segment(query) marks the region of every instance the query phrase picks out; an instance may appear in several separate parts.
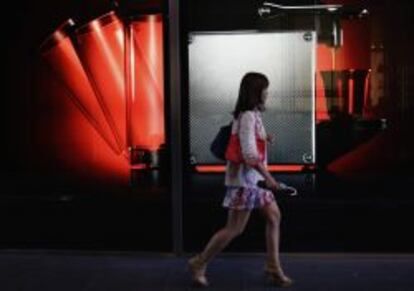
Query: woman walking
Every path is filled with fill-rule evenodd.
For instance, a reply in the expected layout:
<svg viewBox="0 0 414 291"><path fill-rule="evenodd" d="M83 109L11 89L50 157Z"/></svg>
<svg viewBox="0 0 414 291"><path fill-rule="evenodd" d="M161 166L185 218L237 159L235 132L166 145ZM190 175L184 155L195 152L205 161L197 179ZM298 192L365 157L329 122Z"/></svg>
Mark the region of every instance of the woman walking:
<svg viewBox="0 0 414 291"><path fill-rule="evenodd" d="M267 98L269 82L266 76L260 73L250 72L243 77L240 86L238 99L233 114L232 134L237 134L240 141L241 152L243 157L243 163L236 163L227 161L226 166L225 181L226 191L222 206L228 209L228 217L226 225L212 236L202 252L188 260L188 266L192 274L193 282L200 286L209 286L206 276L207 264L235 238L243 232L253 209L259 209L266 219L266 236L267 258L264 270L270 282L279 287L286 287L292 285L293 281L284 274L279 257L279 245L281 213L272 192L277 192L280 186L271 175L267 169L267 161L266 142L272 142L273 136L267 135L260 115L265 109L265 103ZM268 189L264 189L257 186L257 181L264 181ZM257 139L264 140L265 147L258 147Z"/></svg>

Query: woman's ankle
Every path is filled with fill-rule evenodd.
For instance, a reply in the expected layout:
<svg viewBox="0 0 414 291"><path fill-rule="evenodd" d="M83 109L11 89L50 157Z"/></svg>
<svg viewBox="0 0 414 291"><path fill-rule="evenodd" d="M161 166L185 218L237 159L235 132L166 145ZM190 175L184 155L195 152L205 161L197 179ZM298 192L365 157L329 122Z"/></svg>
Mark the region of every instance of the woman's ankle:
<svg viewBox="0 0 414 291"><path fill-rule="evenodd" d="M278 263L273 260L268 260L267 262L266 260L265 269L268 271L270 271L283 274L283 270L280 264L281 263Z"/></svg>
<svg viewBox="0 0 414 291"><path fill-rule="evenodd" d="M205 267L207 265L207 261L204 255L205 254L200 253L196 254L193 258L193 260L197 266L201 267Z"/></svg>

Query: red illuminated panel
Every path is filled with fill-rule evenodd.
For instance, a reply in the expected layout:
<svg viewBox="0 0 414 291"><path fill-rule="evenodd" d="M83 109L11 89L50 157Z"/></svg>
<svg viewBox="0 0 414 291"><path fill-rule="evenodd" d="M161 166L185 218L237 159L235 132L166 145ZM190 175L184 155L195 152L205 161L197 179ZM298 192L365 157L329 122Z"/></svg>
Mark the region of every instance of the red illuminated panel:
<svg viewBox="0 0 414 291"><path fill-rule="evenodd" d="M369 69L368 72L367 76L364 83L364 88L363 107L363 116L369 118L370 118L370 111L371 107L370 96L370 87L371 73L371 69Z"/></svg>
<svg viewBox="0 0 414 291"><path fill-rule="evenodd" d="M104 185L105 190L117 185L129 185L130 171L129 159L124 154L116 155L99 139L92 128L86 125L78 110L71 109L68 105L64 107L65 117L53 121L59 123L59 130L55 132L54 139L58 140L58 146L60 167L75 177L77 183Z"/></svg>
<svg viewBox="0 0 414 291"><path fill-rule="evenodd" d="M77 51L94 90L105 117L114 134L119 147L126 151L126 124L124 80L124 34L122 24L113 12L111 12L93 21L76 31Z"/></svg>
<svg viewBox="0 0 414 291"><path fill-rule="evenodd" d="M327 102L325 94L325 90L323 86L323 80L320 73L317 73L316 80L316 113L315 111L316 117L316 121L319 122L325 120L329 120L329 117L327 107Z"/></svg>
<svg viewBox="0 0 414 291"><path fill-rule="evenodd" d="M41 51L42 55L53 72L53 77L57 78L68 91L68 95L83 115L105 141L113 151L119 154L121 149L116 142L111 130L107 123L98 103L95 95L69 37L65 33L66 26L72 25L72 21L68 21L58 29L42 46Z"/></svg>
<svg viewBox="0 0 414 291"><path fill-rule="evenodd" d="M85 116L84 112L75 104L70 91L65 88L65 84L57 79L56 74L52 75L44 64L39 62L39 66L36 75L36 97L33 101L33 130L35 139L31 141L30 152L28 157L47 182L50 178L52 184L60 180L64 185L89 186L95 185L106 191L112 187L116 191L120 186L129 185L130 174L129 161L123 154L116 154Z"/></svg>
<svg viewBox="0 0 414 291"><path fill-rule="evenodd" d="M316 120L319 121L325 120L329 120L327 100L325 94L325 89L322 76L321 75L321 71L332 70L332 52L327 46L322 44L318 44L317 49L317 61L316 84Z"/></svg>
<svg viewBox="0 0 414 291"><path fill-rule="evenodd" d="M352 78L349 79L349 85L348 83L349 89L349 96L348 103L349 101L348 108L348 112L351 116L353 114L354 110L354 105L355 99L354 101L355 96L354 91L354 79ZM351 70L351 75L353 72L353 70Z"/></svg>
<svg viewBox="0 0 414 291"><path fill-rule="evenodd" d="M366 180L369 174L376 172L380 169L388 169L396 166L396 154L398 151L398 146L400 145L399 134L395 131L384 131L371 139L355 148L351 151L341 156L332 162L327 166L327 170L342 178L356 180Z"/></svg>
<svg viewBox="0 0 414 291"><path fill-rule="evenodd" d="M131 80L130 96L128 102L128 130L131 146L151 150L157 150L161 144L165 143L164 117L164 97L163 38L162 15L148 15L135 20L130 25L130 54L129 58L131 72L130 76Z"/></svg>
<svg viewBox="0 0 414 291"><path fill-rule="evenodd" d="M131 165L130 169L137 170L141 170L148 169L147 165L143 164L134 164L136 165Z"/></svg>

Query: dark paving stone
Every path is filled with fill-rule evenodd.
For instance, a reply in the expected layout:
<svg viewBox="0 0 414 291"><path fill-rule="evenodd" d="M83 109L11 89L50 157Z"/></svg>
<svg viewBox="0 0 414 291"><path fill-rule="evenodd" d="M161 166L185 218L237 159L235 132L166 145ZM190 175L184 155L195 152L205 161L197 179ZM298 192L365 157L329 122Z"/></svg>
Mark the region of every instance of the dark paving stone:
<svg viewBox="0 0 414 291"><path fill-rule="evenodd" d="M193 290L186 267L186 262L189 256L177 257L166 254L148 254L125 252L112 253L104 252L91 253L87 252L9 251L1 251L0 256L0 291L37 291L74 290L78 291L163 290ZM295 285L288 290L333 290L340 291L344 290L409 291L413 290L414 282L413 272L414 268L414 255L354 254L283 254L282 259L286 271L295 281ZM265 281L262 271L264 254L232 254L219 255L210 263L207 273L212 286L207 290L275 290L274 286L269 286Z"/></svg>

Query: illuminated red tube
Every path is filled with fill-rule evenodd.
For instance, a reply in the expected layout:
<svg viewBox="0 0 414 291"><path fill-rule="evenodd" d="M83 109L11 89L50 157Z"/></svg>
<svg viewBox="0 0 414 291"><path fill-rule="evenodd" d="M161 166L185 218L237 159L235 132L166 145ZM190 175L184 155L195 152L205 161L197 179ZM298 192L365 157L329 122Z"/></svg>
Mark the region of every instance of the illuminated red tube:
<svg viewBox="0 0 414 291"><path fill-rule="evenodd" d="M120 154L121 150L115 139L97 100L93 90L90 84L87 76L77 55L69 35L75 23L70 19L61 25L41 46L40 51L42 56L45 60L52 72L54 77L67 89L68 95L83 115L105 141L108 145L115 153Z"/></svg>
<svg viewBox="0 0 414 291"><path fill-rule="evenodd" d="M164 93L163 38L163 24L161 15L147 15L138 17L127 24L126 31L126 66L127 70L126 74L127 94L127 129L129 140L129 147L136 149L144 149L150 151L157 151L165 141L164 118Z"/></svg>
<svg viewBox="0 0 414 291"><path fill-rule="evenodd" d="M367 111L371 105L370 102L370 89L371 73L371 69L369 69L364 83L363 108L363 115L365 116L367 113Z"/></svg>
<svg viewBox="0 0 414 291"><path fill-rule="evenodd" d="M76 41L76 48L94 91L107 121L116 139L117 145L125 151L126 149L126 107L124 84L124 36L123 25L114 12L110 12L92 21L79 29L75 31Z"/></svg>

